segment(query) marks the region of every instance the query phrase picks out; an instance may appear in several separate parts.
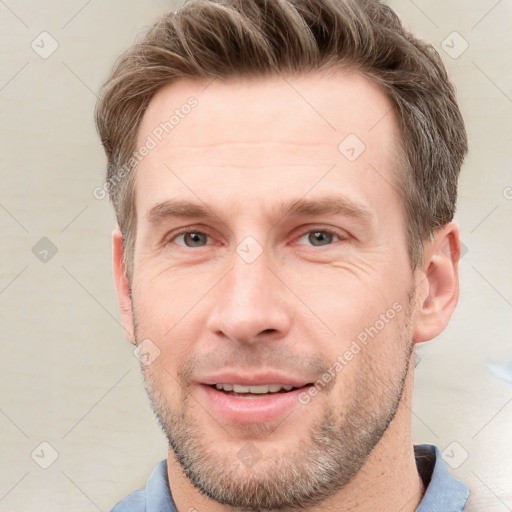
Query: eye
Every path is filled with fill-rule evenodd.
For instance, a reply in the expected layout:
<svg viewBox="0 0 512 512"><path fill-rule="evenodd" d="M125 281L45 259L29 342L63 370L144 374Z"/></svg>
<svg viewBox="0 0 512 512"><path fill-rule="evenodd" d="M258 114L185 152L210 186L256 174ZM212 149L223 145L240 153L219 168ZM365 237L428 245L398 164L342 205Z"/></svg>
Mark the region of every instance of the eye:
<svg viewBox="0 0 512 512"><path fill-rule="evenodd" d="M311 230L305 233L299 238L298 243L304 245L299 242L304 239L313 246L317 247L324 246L332 244L335 239L341 241L347 238L328 230L314 229L316 230Z"/></svg>
<svg viewBox="0 0 512 512"><path fill-rule="evenodd" d="M190 248L197 247L202 247L206 244L209 237L204 233L197 231L184 231L179 233L172 237L169 241L175 242L180 239L182 239L183 243L176 242L180 245L183 245Z"/></svg>

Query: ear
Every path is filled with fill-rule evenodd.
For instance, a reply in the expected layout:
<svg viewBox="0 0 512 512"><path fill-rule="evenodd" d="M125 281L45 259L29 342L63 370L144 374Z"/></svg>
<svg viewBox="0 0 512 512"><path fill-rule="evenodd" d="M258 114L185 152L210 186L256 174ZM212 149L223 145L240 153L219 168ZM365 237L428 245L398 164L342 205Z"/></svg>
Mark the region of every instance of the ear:
<svg viewBox="0 0 512 512"><path fill-rule="evenodd" d="M122 322L126 337L131 343L135 344L134 327L134 321L132 309L132 304L129 285L125 270L123 240L121 231L117 228L113 233L113 270L115 283Z"/></svg>
<svg viewBox="0 0 512 512"><path fill-rule="evenodd" d="M424 264L416 271L417 295L416 315L414 329L414 342L419 343L432 339L440 334L446 327L458 302L459 292L458 264L460 257L460 236L458 227L453 221L435 231L432 241L428 242L424 249Z"/></svg>

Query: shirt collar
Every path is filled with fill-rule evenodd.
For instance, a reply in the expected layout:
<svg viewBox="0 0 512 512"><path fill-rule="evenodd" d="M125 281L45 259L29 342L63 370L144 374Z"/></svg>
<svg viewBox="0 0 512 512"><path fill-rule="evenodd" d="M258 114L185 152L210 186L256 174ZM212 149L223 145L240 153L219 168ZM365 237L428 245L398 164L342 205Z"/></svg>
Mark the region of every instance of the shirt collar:
<svg viewBox="0 0 512 512"><path fill-rule="evenodd" d="M145 497L146 501L145 512L176 512L176 508L171 496L171 492L169 486L167 467L167 462L163 459L155 468L151 474L147 482Z"/></svg>
<svg viewBox="0 0 512 512"><path fill-rule="evenodd" d="M426 490L422 500L415 512L461 512L466 504L469 494L469 489L466 484L451 475L446 465L438 448L432 445L425 444L414 447L417 467L418 471L424 482Z"/></svg>

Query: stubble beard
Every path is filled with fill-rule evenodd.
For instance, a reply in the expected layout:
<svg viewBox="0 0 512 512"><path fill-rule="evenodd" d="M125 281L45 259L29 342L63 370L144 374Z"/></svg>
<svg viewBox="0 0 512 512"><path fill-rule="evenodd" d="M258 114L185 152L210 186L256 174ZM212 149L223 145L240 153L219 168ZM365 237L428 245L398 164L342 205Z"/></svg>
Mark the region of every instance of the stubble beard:
<svg viewBox="0 0 512 512"><path fill-rule="evenodd" d="M359 471L392 422L400 404L409 371L414 345L410 337L411 299L404 312L404 317L395 331L398 337L396 344L402 366L391 376L384 378L377 367L380 363L365 354L366 346L360 353L361 362L354 389L341 413L333 407L328 408L320 419L315 422L293 452L282 453L278 447L272 452L266 452L261 460L248 469L237 456L240 442L235 450L215 450L215 439L206 438L196 420L190 413L190 404L197 406L186 391L189 383L182 373L180 380L182 396L179 406L171 407L161 390L153 384L154 380L148 368L142 367L145 385L153 410L185 475L200 492L217 503L248 511L267 509L285 510L317 505L347 485ZM254 425L254 432L264 433L266 425ZM285 428L286 420L277 428ZM269 431L267 440L272 439ZM223 437L230 436L222 431ZM300 404L296 407L308 407Z"/></svg>

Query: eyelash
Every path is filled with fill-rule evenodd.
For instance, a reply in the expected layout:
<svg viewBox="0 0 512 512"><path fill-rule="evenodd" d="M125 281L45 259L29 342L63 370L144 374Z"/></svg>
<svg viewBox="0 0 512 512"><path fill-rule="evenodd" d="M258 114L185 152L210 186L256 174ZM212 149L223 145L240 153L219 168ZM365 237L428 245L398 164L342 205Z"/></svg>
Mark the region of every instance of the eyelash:
<svg viewBox="0 0 512 512"><path fill-rule="evenodd" d="M344 235L336 231L331 229L319 228L313 227L301 232L297 239L301 239L305 235L315 232L319 232L331 235L338 238L338 242L342 242L349 239L348 235ZM198 229L197 230L189 227L178 232L171 235L173 236L166 237L164 240L164 245L173 242L177 238L182 235L192 233L198 233L203 234L211 238L208 234ZM334 244L334 240L332 243L319 247L328 247ZM188 247L184 245L178 244L183 247L193 249L193 247ZM311 245L310 247L316 247Z"/></svg>

